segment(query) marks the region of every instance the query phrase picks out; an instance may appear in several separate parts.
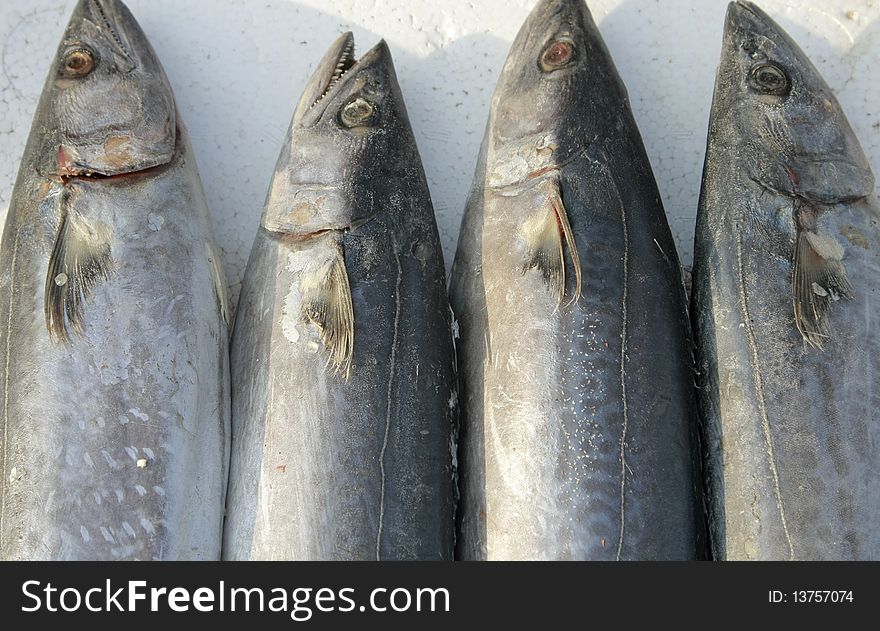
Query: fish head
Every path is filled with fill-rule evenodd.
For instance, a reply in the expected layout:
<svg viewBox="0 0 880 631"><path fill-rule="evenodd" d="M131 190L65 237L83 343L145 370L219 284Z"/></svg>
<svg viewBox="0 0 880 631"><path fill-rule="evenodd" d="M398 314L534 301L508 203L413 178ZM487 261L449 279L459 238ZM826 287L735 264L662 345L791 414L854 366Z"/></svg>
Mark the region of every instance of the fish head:
<svg viewBox="0 0 880 631"><path fill-rule="evenodd" d="M263 221L266 228L291 233L306 233L320 230L344 228L359 220L352 193L353 183L375 177L390 177L397 165L410 165L418 159L389 49L382 40L359 59L355 59L353 35L347 32L337 39L321 61L306 87L297 108L277 165Z"/></svg>
<svg viewBox="0 0 880 631"><path fill-rule="evenodd" d="M176 110L170 86L157 58L141 29L125 5L117 0L80 0L72 15L53 63L38 115L47 116L43 128L45 135L40 168L45 175L72 176L99 174L109 176L139 171L169 162L175 150L176 134Z"/></svg>
<svg viewBox="0 0 880 631"><path fill-rule="evenodd" d="M516 36L500 76L493 99L488 142L488 174L491 186L500 187L518 184L553 170L581 152L612 128L616 119L626 108L626 93L595 23L583 0L541 0L532 11Z"/></svg>
<svg viewBox="0 0 880 631"><path fill-rule="evenodd" d="M730 146L741 147L743 162L750 178L765 189L820 204L834 204L862 198L874 191L874 177L864 152L834 93L811 62L790 36L763 11L750 2L739 1L730 3L727 15L721 63L719 68L712 114L714 127Z"/></svg>

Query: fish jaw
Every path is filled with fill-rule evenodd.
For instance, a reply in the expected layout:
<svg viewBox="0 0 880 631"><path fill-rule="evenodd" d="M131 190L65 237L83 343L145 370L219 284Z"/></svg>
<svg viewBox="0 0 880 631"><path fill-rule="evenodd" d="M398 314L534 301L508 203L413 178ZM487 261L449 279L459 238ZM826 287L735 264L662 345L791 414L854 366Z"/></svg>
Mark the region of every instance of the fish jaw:
<svg viewBox="0 0 880 631"><path fill-rule="evenodd" d="M309 80L304 90L293 117L294 124L298 123L335 85L356 62L355 55L355 43L353 35L350 31L342 34L333 43L318 64L316 69Z"/></svg>
<svg viewBox="0 0 880 631"><path fill-rule="evenodd" d="M175 153L177 130L177 115L173 95L165 73L145 35L125 5L117 0L80 0L73 12L51 67L36 116L33 134L39 134L38 172L47 177L112 176L140 171L169 163Z"/></svg>
<svg viewBox="0 0 880 631"><path fill-rule="evenodd" d="M725 139L727 145L744 147L744 167L749 179L761 188L815 204L831 205L863 198L873 192L875 179L863 150L832 90L802 50L776 22L754 4L740 1L731 3L728 9L712 113L713 136Z"/></svg>

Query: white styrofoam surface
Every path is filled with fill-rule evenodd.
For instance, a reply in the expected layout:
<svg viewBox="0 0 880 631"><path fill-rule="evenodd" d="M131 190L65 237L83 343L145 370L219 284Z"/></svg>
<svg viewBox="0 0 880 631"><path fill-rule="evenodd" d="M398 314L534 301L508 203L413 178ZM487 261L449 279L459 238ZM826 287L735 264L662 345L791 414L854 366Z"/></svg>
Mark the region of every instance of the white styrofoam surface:
<svg viewBox="0 0 880 631"><path fill-rule="evenodd" d="M448 265L452 262L462 208L469 188L495 82L512 40L535 0L127 0L155 48L171 80L182 115L190 131L212 212L216 237L235 301L277 154L294 107L308 76L337 33L352 29L361 53L383 36L390 44L430 184ZM708 115L726 5L726 0L591 0L590 6L628 88L684 263L691 262L693 224L699 190ZM794 36L835 89L876 170L880 170L880 0L764 0L760 4ZM4 218L38 95L75 0L0 0L0 223Z"/></svg>

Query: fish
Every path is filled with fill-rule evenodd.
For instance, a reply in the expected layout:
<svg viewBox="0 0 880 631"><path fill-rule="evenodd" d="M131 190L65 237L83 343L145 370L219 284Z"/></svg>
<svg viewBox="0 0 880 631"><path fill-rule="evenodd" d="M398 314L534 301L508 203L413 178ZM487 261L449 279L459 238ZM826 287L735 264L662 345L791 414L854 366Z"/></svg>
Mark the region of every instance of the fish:
<svg viewBox="0 0 880 631"><path fill-rule="evenodd" d="M692 315L698 344L699 400L704 440L711 545L714 558L736 560L835 560L880 559L880 487L875 472L880 453L877 377L880 373L880 335L878 331L878 210L871 167L833 91L794 40L769 15L751 2L733 2L728 7L712 106L696 232Z"/></svg>
<svg viewBox="0 0 880 631"><path fill-rule="evenodd" d="M455 352L443 257L428 186L389 49L384 39L358 59L352 34L346 32L334 42L313 73L297 106L279 157L244 277L232 340L233 448L223 558L231 560L450 560L453 553L458 406Z"/></svg>
<svg viewBox="0 0 880 631"><path fill-rule="evenodd" d="M682 276L676 250L646 152L631 111L626 90L592 16L583 0L542 0L536 4L512 44L493 97L488 125L461 227L449 293L461 336L457 346L461 387L460 494L456 557L467 560L606 560L703 558L705 545L692 349Z"/></svg>
<svg viewBox="0 0 880 631"><path fill-rule="evenodd" d="M226 285L194 156L167 78L149 42L127 7L117 0L80 0L71 15L39 101L8 211L0 247L0 512L0 559L9 560L219 560L228 464L230 419Z"/></svg>

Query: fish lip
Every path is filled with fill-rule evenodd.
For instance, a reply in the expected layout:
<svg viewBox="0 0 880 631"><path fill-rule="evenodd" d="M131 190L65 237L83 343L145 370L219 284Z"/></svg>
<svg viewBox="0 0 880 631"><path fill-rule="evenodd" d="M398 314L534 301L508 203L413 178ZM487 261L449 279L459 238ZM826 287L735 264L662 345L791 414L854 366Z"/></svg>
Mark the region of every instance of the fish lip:
<svg viewBox="0 0 880 631"><path fill-rule="evenodd" d="M74 158L75 153L69 153L70 148L63 145L59 147L56 160L52 168L42 174L49 179L65 182L72 180L101 181L109 180L113 181L122 179L128 176L142 175L148 173L159 173L169 166L180 149L176 142L169 155L138 162L121 169L111 169L84 165L77 162Z"/></svg>
<svg viewBox="0 0 880 631"><path fill-rule="evenodd" d="M301 102L300 108L307 108L299 118L299 125L304 126L311 126L321 119L334 96L343 91L344 87L351 83L357 75L359 71L384 57L390 59L390 53L385 39L381 39L376 44L358 59L333 83L326 88L324 93L315 101L309 104L307 101ZM354 39L350 32L346 34L351 37L352 47L354 44Z"/></svg>
<svg viewBox="0 0 880 631"><path fill-rule="evenodd" d="M68 170L59 168L56 172L50 173L47 176L50 180L65 184L75 181L82 182L118 182L148 175L157 175L166 171L169 166L170 162L158 162L154 163L145 163L131 170L108 173L87 169L76 168Z"/></svg>

